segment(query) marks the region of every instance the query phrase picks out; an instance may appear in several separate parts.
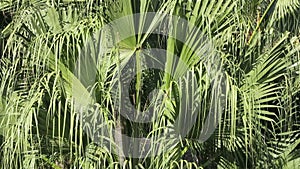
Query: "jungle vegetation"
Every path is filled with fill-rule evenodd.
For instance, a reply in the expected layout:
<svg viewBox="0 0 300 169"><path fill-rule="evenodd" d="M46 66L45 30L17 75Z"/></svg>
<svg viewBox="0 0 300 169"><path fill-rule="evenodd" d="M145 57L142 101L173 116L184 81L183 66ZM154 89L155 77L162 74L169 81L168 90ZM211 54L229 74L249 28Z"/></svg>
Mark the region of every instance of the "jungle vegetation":
<svg viewBox="0 0 300 169"><path fill-rule="evenodd" d="M295 169L300 168L300 10L300 0L114 0L0 0L0 168L88 168L143 168L147 169L192 168L216 169L221 168L258 168ZM182 104L191 105L195 102L199 103L200 110L196 112L197 118L193 127L186 137L181 137L176 145L171 147L161 147L162 154L156 155L154 151L146 157L125 157L108 148L95 143L83 125L74 98L79 96L80 101L87 102L93 115L101 116L103 121L92 126L97 128L106 125L111 129L116 129L131 137L159 137L159 132L174 127L176 119L184 117L189 110L183 111ZM142 60L136 59L135 68L139 71L130 84L131 103L138 111L147 108L149 92L156 88L160 89L165 95L160 105L154 104L154 110L158 112L156 120L146 124L131 121L121 116L115 108L116 99L112 93L115 84L114 80L120 69L132 57L138 58L139 52L152 48L159 48L178 56L188 67L175 66L176 72L189 72L195 79L195 83L189 83L188 78L174 79L164 72L153 69L141 71ZM214 86L210 86L211 78L207 61L216 56L223 73L223 83L226 84L225 101L217 111L222 111L217 127L211 136L204 143L195 138L199 136L204 121L213 105L211 96ZM156 27L146 32L141 31L149 28L146 17L133 18L133 15L148 12L158 13L151 19L154 25L167 16L179 17L198 28L199 33L175 23L165 26L166 35L154 34ZM99 33L102 27L118 19L127 16L128 23L117 29L134 31L134 35L112 45L111 42L119 37L116 32L108 30ZM201 47L203 34L209 39L213 50L199 54L192 50ZM195 100L180 101L188 84L197 92L191 94ZM112 144L116 142L115 133L108 131L106 140ZM166 69L171 69L174 63L167 55ZM195 47L190 48L184 43L178 40L179 35ZM88 80L90 70L94 71L93 78ZM88 59L79 61L83 53ZM149 53L154 59L161 56ZM88 99L90 95L94 96L92 100Z"/></svg>

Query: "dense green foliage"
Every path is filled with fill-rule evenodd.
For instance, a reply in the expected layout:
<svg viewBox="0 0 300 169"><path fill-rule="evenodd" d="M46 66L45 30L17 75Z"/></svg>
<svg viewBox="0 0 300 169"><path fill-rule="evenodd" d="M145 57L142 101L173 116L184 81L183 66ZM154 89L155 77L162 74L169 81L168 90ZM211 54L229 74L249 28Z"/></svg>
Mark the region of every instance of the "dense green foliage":
<svg viewBox="0 0 300 169"><path fill-rule="evenodd" d="M0 168L151 168L155 169L180 168L300 168L300 22L300 0L294 0L116 0L0 0L0 163ZM113 78L118 72L120 66L132 56L138 56L141 49L160 48L179 56L188 65L188 70L183 70L179 65L175 71L188 71L196 78L197 87L195 97L201 101L196 124L186 138L181 138L177 145L164 151L161 155L144 158L123 157L119 154L93 143L92 139L84 130L73 97L86 94L95 96L92 100L82 97L80 101L90 103L105 120L109 128L116 129L122 128L122 132L130 136L146 137L157 136L162 130L174 125L175 119L184 116L185 112L179 108L182 104L178 98L183 97L179 91L185 87L185 79L175 80L157 70L149 70L137 75L132 83L129 93L134 96L130 101L139 109L147 108L147 95L155 88L160 88L166 96L160 106L155 107L159 115L159 120L148 124L135 123L120 117L114 107L115 101L111 91L114 84ZM135 25L143 29L143 21L147 19L140 16L139 20L129 19L133 27L119 28L135 31L136 35L123 40L114 46L109 46L109 40L114 40L114 31L99 35L94 41L95 45L87 46L88 50L83 50L90 39L104 25L124 16L147 12L156 12L163 15L169 14L183 18L200 29L202 34L183 28L176 24L168 28L169 34L184 33L185 40L200 48L202 41L198 36L205 34L212 41L213 53L206 53L200 56L174 37L141 32ZM208 74L207 60L215 60L211 57L217 57L223 69L226 86L225 101L221 120L212 136L203 143L194 138L199 135L204 120L212 104L209 96L214 87L209 86L210 80ZM81 70L90 69L95 70L95 78L90 81L80 79L89 75L78 76L77 65ZM96 62L86 63L90 60L79 62L80 55L85 52L86 56ZM166 60L166 69L170 68L172 61ZM109 141L114 143L115 139L111 132ZM162 18L153 18L154 24ZM141 63L136 63L137 70ZM105 53L101 53L103 49L107 49Z"/></svg>

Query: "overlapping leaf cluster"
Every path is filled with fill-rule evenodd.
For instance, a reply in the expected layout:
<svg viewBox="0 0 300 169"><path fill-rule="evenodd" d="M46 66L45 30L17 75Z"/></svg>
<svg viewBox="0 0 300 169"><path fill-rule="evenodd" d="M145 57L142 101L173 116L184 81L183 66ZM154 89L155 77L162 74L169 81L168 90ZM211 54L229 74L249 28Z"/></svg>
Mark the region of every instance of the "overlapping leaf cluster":
<svg viewBox="0 0 300 169"><path fill-rule="evenodd" d="M169 168L299 168L300 162L300 69L300 27L299 22L300 0L256 0L250 1L236 0L108 0L5 0L0 2L0 154L0 168ZM173 125L176 118L184 116L184 112L179 106L183 104L178 98L182 97L181 90L186 88L184 81L189 79L174 80L167 75L152 70L137 74L129 92L133 95L132 102L138 109L147 108L147 94L154 88L161 88L165 93L163 105L157 107L159 119L151 124L134 123L118 116L114 106L115 101L111 93L114 83L113 79L122 63L132 56L138 57L140 48L160 48L178 56L188 65L189 70L197 79L198 88L195 97L201 101L197 122L187 137L181 139L179 144L157 156L151 155L147 158L124 158L119 154L93 143L90 137L84 130L74 103L74 97L85 94L96 96L91 100L83 98L81 102L89 102L105 120L105 124L112 128L123 128L123 132L130 136L157 137L161 131ZM132 27L125 28L137 34L128 38L113 46L109 40L118 37L111 32L101 33L87 49L83 50L97 31L106 24L124 16L146 12L156 12L160 14L178 16L199 28L202 32L194 32L176 24L165 28L168 33L174 37L138 32L145 29L144 21L148 19L140 17L138 21L129 17L128 22ZM207 60L213 60L217 56L223 69L226 86L226 98L220 123L214 133L206 142L202 143L195 139L201 132L201 126L212 104L210 95L214 88L209 86L210 80L208 76ZM204 35L212 41L213 53L206 53L200 57L189 46L175 38L184 35L187 44L194 44L196 48L203 43L200 37ZM166 69L172 69L172 61L167 56ZM154 17L152 23L159 22L162 18ZM187 71L178 65L176 72ZM86 59L78 62L84 52ZM137 60L137 70L143 61ZM112 136L107 140L114 142L116 138ZM94 73L90 79L88 74L90 70ZM78 65L81 71L78 76Z"/></svg>

